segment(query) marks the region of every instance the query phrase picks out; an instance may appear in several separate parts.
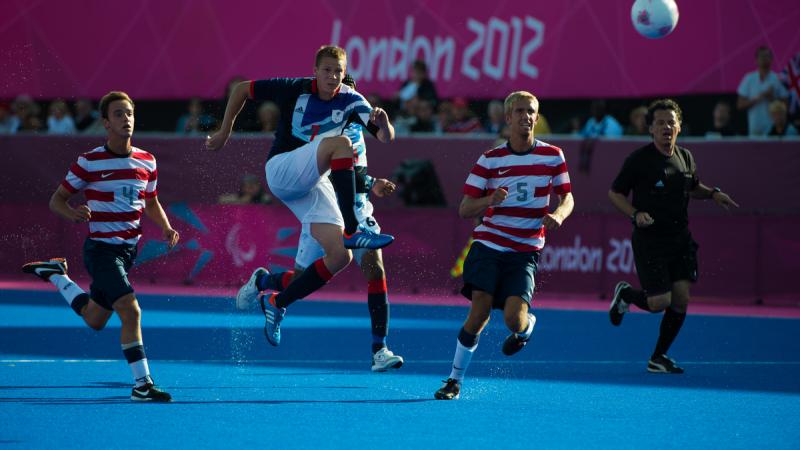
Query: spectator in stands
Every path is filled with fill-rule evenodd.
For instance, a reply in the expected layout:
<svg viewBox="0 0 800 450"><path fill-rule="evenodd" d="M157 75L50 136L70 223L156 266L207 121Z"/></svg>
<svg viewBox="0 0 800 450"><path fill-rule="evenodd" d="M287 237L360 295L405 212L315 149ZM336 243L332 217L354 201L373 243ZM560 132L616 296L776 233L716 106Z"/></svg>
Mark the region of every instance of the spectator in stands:
<svg viewBox="0 0 800 450"><path fill-rule="evenodd" d="M591 116L587 121L580 133L584 138L611 137L617 137L622 136L622 128L618 121L612 116L606 113L606 104L604 100L595 100L590 104Z"/></svg>
<svg viewBox="0 0 800 450"><path fill-rule="evenodd" d="M57 99L50 104L49 109L49 115L47 121L47 134L75 134L76 132L75 124L70 114L66 104L63 100Z"/></svg>
<svg viewBox="0 0 800 450"><path fill-rule="evenodd" d="M400 110L393 119L393 124L395 128L395 133L398 135L409 135L412 127L416 121L416 114L417 104L419 99L416 97L412 97L401 104Z"/></svg>
<svg viewBox="0 0 800 450"><path fill-rule="evenodd" d="M421 99L417 101L415 111L415 120L409 129L413 133L417 133L421 132L430 133L436 132L436 120L434 112L434 106L432 100Z"/></svg>
<svg viewBox="0 0 800 450"><path fill-rule="evenodd" d="M17 132L33 132L40 131L43 127L43 123L39 116L41 112L40 106L32 100L30 96L23 94L16 98L12 105L12 128Z"/></svg>
<svg viewBox="0 0 800 450"><path fill-rule="evenodd" d="M280 110L276 103L270 101L266 101L260 105L258 109L258 118L262 132L273 133L276 131L280 117Z"/></svg>
<svg viewBox="0 0 800 450"><path fill-rule="evenodd" d="M470 109L467 100L458 96L452 102L453 110L452 108L453 121L443 129L447 133L469 133L481 131L482 128L479 120L474 115Z"/></svg>
<svg viewBox="0 0 800 450"><path fill-rule="evenodd" d="M773 60L772 50L765 46L760 46L756 53L757 70L747 73L741 81L737 90L738 95L737 106L738 110L746 110L748 119L748 135L753 136L763 136L767 134L772 126L772 122L768 109L769 103L777 98L785 100L788 96L788 92L779 79L776 73L771 69Z"/></svg>
<svg viewBox="0 0 800 450"><path fill-rule="evenodd" d="M104 131L102 124L99 118L99 112L95 109L92 101L85 98L77 100L75 104L75 114L74 119L75 127L78 132L91 133Z"/></svg>
<svg viewBox="0 0 800 450"><path fill-rule="evenodd" d="M643 106L635 107L630 113L629 118L629 124L625 130L625 135L636 136L649 136L649 128L646 122L647 107Z"/></svg>
<svg viewBox="0 0 800 450"><path fill-rule="evenodd" d="M769 105L768 110L773 124L767 134L769 136L776 136L780 137L785 136L798 136L798 130L792 124L788 123L788 117L787 106L783 101L777 100L773 100Z"/></svg>
<svg viewBox="0 0 800 450"><path fill-rule="evenodd" d="M176 126L176 133L183 134L197 134L203 132L207 132L215 128L216 122L214 118L208 114L204 113L202 102L199 98L192 98L189 103L187 109L187 113L180 117Z"/></svg>
<svg viewBox="0 0 800 450"><path fill-rule="evenodd" d="M409 79L404 82L397 94L401 110L406 102L414 98L422 99L431 101L435 105L438 101L438 95L434 84L428 77L428 71L427 64L421 60L416 60L413 64Z"/></svg>
<svg viewBox="0 0 800 450"><path fill-rule="evenodd" d="M503 102L498 100L492 100L487 107L487 120L484 126L484 130L488 133L498 136L500 135L504 128L506 128L504 108Z"/></svg>
<svg viewBox="0 0 800 450"><path fill-rule="evenodd" d="M272 198L266 191L259 177L249 174L245 174L242 179L238 193L230 193L221 195L218 200L220 204L268 204L272 203Z"/></svg>
<svg viewBox="0 0 800 450"><path fill-rule="evenodd" d="M12 128L12 117L10 107L7 103L0 103L0 134L12 134L16 132L16 128Z"/></svg>
<svg viewBox="0 0 800 450"><path fill-rule="evenodd" d="M732 109L730 103L723 101L718 101L713 109L712 118L712 126L706 131L705 135L707 138L731 136L737 135L737 134L732 122Z"/></svg>

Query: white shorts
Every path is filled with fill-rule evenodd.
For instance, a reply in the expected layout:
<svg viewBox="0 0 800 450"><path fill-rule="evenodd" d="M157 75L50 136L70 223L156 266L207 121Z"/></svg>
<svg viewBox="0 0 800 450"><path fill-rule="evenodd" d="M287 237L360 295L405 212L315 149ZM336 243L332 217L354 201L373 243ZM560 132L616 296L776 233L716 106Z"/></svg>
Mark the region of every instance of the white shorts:
<svg viewBox="0 0 800 450"><path fill-rule="evenodd" d="M320 244L312 237L310 230L310 224L304 223L298 243L298 250L295 259L295 266L304 269L308 267L316 261L324 256L324 251ZM364 216L363 212L367 211L371 214L373 209L371 203L367 200L362 207L356 210L356 215L359 219L364 218L360 223L361 227L376 233L380 233L381 229L374 217L368 216ZM361 260L368 249L352 249L354 258L359 265L361 265Z"/></svg>
<svg viewBox="0 0 800 450"><path fill-rule="evenodd" d="M265 168L267 182L271 192L281 200L294 214L303 225L314 223L325 223L338 225L344 227L344 221L338 206L334 189L326 173L320 175L317 163L317 150L322 139L317 139L294 150L276 155L267 162Z"/></svg>

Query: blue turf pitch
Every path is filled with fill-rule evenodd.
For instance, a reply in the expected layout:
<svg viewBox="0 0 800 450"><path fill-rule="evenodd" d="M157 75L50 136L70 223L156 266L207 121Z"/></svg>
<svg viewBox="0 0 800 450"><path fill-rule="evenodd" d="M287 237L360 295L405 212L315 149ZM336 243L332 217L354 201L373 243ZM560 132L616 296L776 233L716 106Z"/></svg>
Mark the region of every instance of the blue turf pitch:
<svg viewBox="0 0 800 450"><path fill-rule="evenodd" d="M176 399L171 405L142 405L129 402L130 374L119 349L119 325L115 318L101 333L87 329L55 292L0 291L0 448L333 448L800 448L800 320L690 315L671 353L688 371L682 376L652 375L643 370L657 334L659 317L640 314L628 315L620 329L609 326L605 313L540 309L532 343L514 358L506 358L498 351L506 332L497 316L482 337L460 400L449 402L431 400L434 392L448 374L456 336L466 309L454 307L393 305L389 346L406 358L406 365L394 373L374 374L369 371L369 323L366 304L303 301L292 306L283 327L283 344L275 349L264 342L260 311L234 312L229 299L141 295L145 344L153 375Z"/></svg>

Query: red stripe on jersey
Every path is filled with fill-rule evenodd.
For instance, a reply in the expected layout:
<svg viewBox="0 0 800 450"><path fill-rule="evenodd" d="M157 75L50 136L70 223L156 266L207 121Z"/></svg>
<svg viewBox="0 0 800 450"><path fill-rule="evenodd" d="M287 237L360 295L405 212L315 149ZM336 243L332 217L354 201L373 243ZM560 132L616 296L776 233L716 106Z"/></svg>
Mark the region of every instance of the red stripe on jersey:
<svg viewBox="0 0 800 450"><path fill-rule="evenodd" d="M554 147L538 146L534 149L533 154L537 155L550 156L560 156L561 153L559 149Z"/></svg>
<svg viewBox="0 0 800 450"><path fill-rule="evenodd" d="M69 192L74 194L78 192L78 189L74 188L70 183L65 180L63 180L61 184L61 186L65 188Z"/></svg>
<svg viewBox="0 0 800 450"><path fill-rule="evenodd" d="M571 192L571 183L565 183L560 185L554 186L554 190L556 194L563 195L567 193Z"/></svg>
<svg viewBox="0 0 800 450"><path fill-rule="evenodd" d="M84 169L79 165L77 163L73 163L69 170L76 176L87 183L91 181L91 172L89 172Z"/></svg>
<svg viewBox="0 0 800 450"><path fill-rule="evenodd" d="M537 187L535 187L534 192L534 197L545 197L549 195L551 191L551 186L549 183L547 186Z"/></svg>
<svg viewBox="0 0 800 450"><path fill-rule="evenodd" d="M544 237L545 232L543 227L537 229L523 228L519 228L497 225L485 220L482 225L489 228L495 229L516 237L528 239L535 239Z"/></svg>
<svg viewBox="0 0 800 450"><path fill-rule="evenodd" d="M564 172L557 166L551 166L540 164L534 164L530 165L523 165L499 167L488 170L490 176L485 176L485 178L503 178L517 176L555 176Z"/></svg>
<svg viewBox="0 0 800 450"><path fill-rule="evenodd" d="M493 207L488 210L486 215L489 217L500 215L522 218L542 218L547 212L547 208L534 208L512 207Z"/></svg>
<svg viewBox="0 0 800 450"><path fill-rule="evenodd" d="M507 156L511 154L511 153L504 145L504 147L492 149L485 153L483 154L487 158L495 158L500 157Z"/></svg>
<svg viewBox="0 0 800 450"><path fill-rule="evenodd" d="M133 238L140 236L142 232L140 228L137 227L132 229L116 231L108 232L93 232L89 233L89 238L114 238L116 237L125 240Z"/></svg>
<svg viewBox="0 0 800 450"><path fill-rule="evenodd" d="M153 181L157 181L158 172L157 169L150 172L150 176L148 180L148 181L152 182Z"/></svg>
<svg viewBox="0 0 800 450"><path fill-rule="evenodd" d="M134 169L113 169L89 172L85 172L88 174L87 182L94 182L116 180L130 180L132 179L149 181L151 172L146 169L140 168Z"/></svg>
<svg viewBox="0 0 800 450"><path fill-rule="evenodd" d="M145 160L150 161L154 161L155 159L152 155L146 152L141 152L133 151L127 156L122 156L114 154L108 151L98 151L96 152L92 152L86 153L82 155L87 161L93 161L115 159L119 159L123 158L128 157L135 159Z"/></svg>
<svg viewBox="0 0 800 450"><path fill-rule="evenodd" d="M110 192L94 190L90 189L84 189L84 195L87 200L99 201L104 202L114 202L114 192Z"/></svg>
<svg viewBox="0 0 800 450"><path fill-rule="evenodd" d="M487 179L492 177L492 171L478 164L476 164L472 169L470 173L477 176L484 178L488 178Z"/></svg>
<svg viewBox="0 0 800 450"><path fill-rule="evenodd" d="M143 198L148 199L155 198L157 195L157 191L148 192L144 191L141 191L139 194L139 198Z"/></svg>
<svg viewBox="0 0 800 450"><path fill-rule="evenodd" d="M473 232L472 236L474 240L482 240L490 242L503 247L509 248L515 251L522 252L528 252L540 250L539 247L521 243L515 241L495 234L490 232Z"/></svg>
<svg viewBox="0 0 800 450"><path fill-rule="evenodd" d="M556 176L568 172L567 167L565 162L563 162L557 166L553 167L553 171L552 176Z"/></svg>
<svg viewBox="0 0 800 450"><path fill-rule="evenodd" d="M471 185L467 184L465 184L463 190L464 195L474 198L480 198L484 196L484 191L477 188Z"/></svg>
<svg viewBox="0 0 800 450"><path fill-rule="evenodd" d="M140 220L142 214L142 210L134 210L136 211L120 212L106 212L92 211L90 221L93 222L131 222Z"/></svg>

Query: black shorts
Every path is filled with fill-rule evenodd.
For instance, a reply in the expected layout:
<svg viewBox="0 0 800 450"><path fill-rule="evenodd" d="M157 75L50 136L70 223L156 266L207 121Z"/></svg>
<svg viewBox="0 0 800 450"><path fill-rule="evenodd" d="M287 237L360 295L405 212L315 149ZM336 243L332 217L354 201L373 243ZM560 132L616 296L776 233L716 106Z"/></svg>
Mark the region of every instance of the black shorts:
<svg viewBox="0 0 800 450"><path fill-rule="evenodd" d="M673 283L682 280L687 280L693 283L698 280L698 266L697 251L699 246L692 238L689 232L668 236L649 236L642 232L634 231L632 238L632 246L636 268L641 286L650 296L671 292Z"/></svg>
<svg viewBox="0 0 800 450"><path fill-rule="evenodd" d="M113 303L121 297L134 292L127 275L135 260L137 253L137 246L128 244L110 244L86 238L83 249L84 264L92 279L90 290L90 295L93 301L105 309L113 311Z"/></svg>
<svg viewBox="0 0 800 450"><path fill-rule="evenodd" d="M513 296L521 297L530 306L533 297L535 280L539 257L539 252L503 252L492 249L481 243L474 241L465 260L463 274L464 286L460 292L471 301L473 290L483 291L493 295L493 309L503 309L507 298Z"/></svg>

